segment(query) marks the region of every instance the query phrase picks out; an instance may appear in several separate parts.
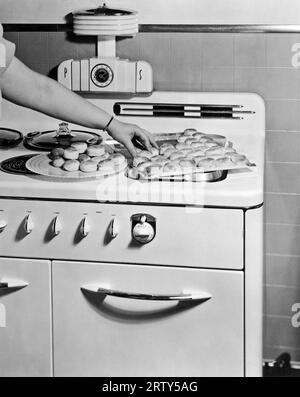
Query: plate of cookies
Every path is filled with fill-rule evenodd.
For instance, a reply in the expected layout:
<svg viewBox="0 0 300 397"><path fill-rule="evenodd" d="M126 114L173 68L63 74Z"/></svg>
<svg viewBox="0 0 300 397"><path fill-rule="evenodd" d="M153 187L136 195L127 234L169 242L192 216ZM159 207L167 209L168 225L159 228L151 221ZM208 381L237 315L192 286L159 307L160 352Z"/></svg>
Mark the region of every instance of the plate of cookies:
<svg viewBox="0 0 300 397"><path fill-rule="evenodd" d="M112 148L104 144L89 145L84 142L73 142L70 147L64 148L54 148L49 154L41 153L29 159L26 164L27 169L36 174L47 177L75 181L73 180L92 179L99 178L117 174L126 170L127 166L127 161L124 155L120 153L115 153Z"/></svg>
<svg viewBox="0 0 300 397"><path fill-rule="evenodd" d="M232 142L228 141L225 136L214 134L207 134L188 127L184 132L173 134L172 139L167 139L164 141L157 140L159 148L153 148L151 152L144 150L138 150L138 154L131 162L127 172L128 177L134 179L164 179L164 180L178 176L185 176L218 171L223 171L240 168L251 167L256 165L251 163L245 155L238 152L233 146Z"/></svg>

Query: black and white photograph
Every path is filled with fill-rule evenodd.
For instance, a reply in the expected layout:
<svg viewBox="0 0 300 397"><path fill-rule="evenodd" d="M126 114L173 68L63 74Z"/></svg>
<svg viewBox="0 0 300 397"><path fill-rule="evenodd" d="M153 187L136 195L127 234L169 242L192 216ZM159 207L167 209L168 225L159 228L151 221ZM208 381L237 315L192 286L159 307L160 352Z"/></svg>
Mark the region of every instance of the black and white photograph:
<svg viewBox="0 0 300 397"><path fill-rule="evenodd" d="M94 381L100 393L121 392L132 395L142 392L201 392L203 378L243 378L300 377L300 1L293 0L0 0L0 384L11 378L55 381L62 378Z"/></svg>

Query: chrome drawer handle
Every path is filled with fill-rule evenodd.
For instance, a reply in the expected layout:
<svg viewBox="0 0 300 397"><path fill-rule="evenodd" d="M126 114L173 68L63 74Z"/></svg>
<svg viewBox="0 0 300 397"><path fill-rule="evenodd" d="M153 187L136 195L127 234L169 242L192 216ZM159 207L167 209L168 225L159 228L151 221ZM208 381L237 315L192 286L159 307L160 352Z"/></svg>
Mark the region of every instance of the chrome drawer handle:
<svg viewBox="0 0 300 397"><path fill-rule="evenodd" d="M3 279L0 280L0 290L1 292L6 290L15 289L21 289L26 287L30 284L29 283L25 281L8 279L3 278Z"/></svg>
<svg viewBox="0 0 300 397"><path fill-rule="evenodd" d="M151 294L147 294L127 292L103 288L96 285L84 285L81 289L86 291L104 295L112 296L121 298L132 299L144 300L155 301L177 301L181 302L188 301L204 301L208 300L212 298L212 294L205 292L188 292L180 294L169 295Z"/></svg>

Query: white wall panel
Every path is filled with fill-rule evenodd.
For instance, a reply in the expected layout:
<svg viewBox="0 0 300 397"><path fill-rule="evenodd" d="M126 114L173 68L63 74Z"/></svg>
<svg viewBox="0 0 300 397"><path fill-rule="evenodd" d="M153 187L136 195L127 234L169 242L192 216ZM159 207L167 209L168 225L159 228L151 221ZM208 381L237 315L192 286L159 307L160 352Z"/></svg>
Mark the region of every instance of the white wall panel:
<svg viewBox="0 0 300 397"><path fill-rule="evenodd" d="M139 11L140 15L140 23L145 24L300 24L300 0L294 0L182 0L108 0L106 5L135 9ZM0 20L4 23L64 23L66 14L76 9L87 8L91 6L98 6L101 2L96 0L0 0Z"/></svg>

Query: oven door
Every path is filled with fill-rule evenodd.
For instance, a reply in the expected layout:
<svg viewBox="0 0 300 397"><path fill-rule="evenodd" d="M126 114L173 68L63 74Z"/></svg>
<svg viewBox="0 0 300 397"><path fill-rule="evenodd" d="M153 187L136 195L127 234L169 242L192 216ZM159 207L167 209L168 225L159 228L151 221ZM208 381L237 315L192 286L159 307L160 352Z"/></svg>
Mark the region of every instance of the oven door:
<svg viewBox="0 0 300 397"><path fill-rule="evenodd" d="M121 376L244 376L244 365L243 272L235 271L161 267L133 265L67 262L53 262L54 345L54 375L59 376L94 376L98 377Z"/></svg>
<svg viewBox="0 0 300 397"><path fill-rule="evenodd" d="M50 277L50 261L29 260L21 259L8 259L0 258L0 376L50 376L52 373L51 310Z"/></svg>

